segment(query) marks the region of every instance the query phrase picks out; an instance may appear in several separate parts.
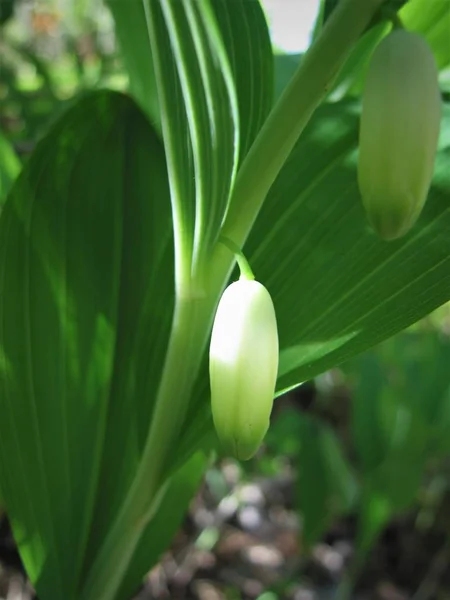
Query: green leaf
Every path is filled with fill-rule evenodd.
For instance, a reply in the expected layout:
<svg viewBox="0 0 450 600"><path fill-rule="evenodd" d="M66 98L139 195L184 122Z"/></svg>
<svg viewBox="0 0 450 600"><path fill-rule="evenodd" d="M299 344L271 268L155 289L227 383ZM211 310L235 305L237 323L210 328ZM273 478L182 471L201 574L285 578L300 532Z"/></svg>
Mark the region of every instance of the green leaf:
<svg viewBox="0 0 450 600"><path fill-rule="evenodd" d="M366 490L383 499L391 512L395 513L409 508L415 499L429 455L427 451L432 435L432 429L423 414L423 407L428 397L416 395L410 388L408 379L403 366L398 364L398 343L395 338L383 345L391 351L386 354L381 350L364 355L355 362L359 365L359 380L354 393L352 421L352 426L356 452L359 458L361 470L361 477Z"/></svg>
<svg viewBox="0 0 450 600"><path fill-rule="evenodd" d="M12 183L17 176L20 170L20 162L12 147L0 131L0 205L4 201Z"/></svg>
<svg viewBox="0 0 450 600"><path fill-rule="evenodd" d="M447 233L450 223L448 208L450 189L448 163L450 151L450 108L445 106L440 149L437 157L435 175L426 207L416 227L404 239L388 243L380 241L367 224L357 187L356 164L358 109L354 105L336 104L322 107L313 119L272 187L245 248L256 276L272 293L278 320L280 345L278 393L312 377L389 337L427 314L450 298L450 239Z"/></svg>
<svg viewBox="0 0 450 600"><path fill-rule="evenodd" d="M298 67L302 59L303 55L301 54L278 54L274 56L275 84L275 97L278 98L291 79Z"/></svg>
<svg viewBox="0 0 450 600"><path fill-rule="evenodd" d="M41 597L77 599L79 587L123 497L139 459L164 358L170 324L174 283L169 192L162 146L146 120L130 100L119 94L103 92L89 96L69 111L38 146L11 191L0 218L1 303L0 308L0 482L3 498L27 572Z"/></svg>
<svg viewBox="0 0 450 600"><path fill-rule="evenodd" d="M443 71L450 66L450 45L449 41L450 21L450 4L445 0L439 0L430 3L425 0L410 0L399 10L399 15L406 29L422 34L429 44L435 57L439 69ZM340 100L347 95L359 96L362 92L369 62L373 52L383 37L391 31L392 27L385 12L385 16L373 25L362 37L352 52L338 76L329 97L332 101ZM401 1L396 6L393 2L392 9L400 8ZM442 83L444 83L444 73L442 73Z"/></svg>
<svg viewBox="0 0 450 600"><path fill-rule="evenodd" d="M108 0L108 4L115 21L115 31L120 47L121 53L129 80L129 86L130 92L156 128L160 129L160 113L156 88L156 83L151 54L151 50L146 21L144 3L139 0L132 2L125 2L121 0Z"/></svg>
<svg viewBox="0 0 450 600"><path fill-rule="evenodd" d="M3 25L5 23L13 16L15 0L2 0L2 2L0 2L0 25Z"/></svg>
<svg viewBox="0 0 450 600"><path fill-rule="evenodd" d="M390 25L384 21L377 24L366 32L355 46L337 78L329 95L329 99L332 101L340 100L347 95L360 95L362 91L367 70L373 52L381 40L390 30Z"/></svg>
<svg viewBox="0 0 450 600"><path fill-rule="evenodd" d="M450 359L450 343L446 338L434 331L415 329L394 337L344 367L346 373L355 371L357 380L357 391L355 403L353 429L357 448L365 469L369 471L377 468L383 460L387 461L395 442L403 446L410 444L416 448L425 460L438 458L446 454L449 448L448 433L450 410L448 400L450 388L446 367ZM403 425L401 438L394 430L400 421L409 425ZM415 464L418 462L407 459L407 463Z"/></svg>
<svg viewBox="0 0 450 600"><path fill-rule="evenodd" d="M162 118L162 127L171 185L176 246L177 278L183 278L186 285L192 271L200 266L216 237L227 204L229 191L237 164L238 115L236 93L229 63L217 25L209 3L171 2L167 0L146 2L145 9L153 58Z"/></svg>
<svg viewBox="0 0 450 600"><path fill-rule="evenodd" d="M414 0L385 0L382 10L380 10L374 19L374 25L378 22L387 11L397 11L404 5L409 3ZM323 12L323 18L325 22L328 19L330 15L335 8L339 0L321 0L321 4L324 5L321 9Z"/></svg>
<svg viewBox="0 0 450 600"><path fill-rule="evenodd" d="M156 515L151 521L136 550L134 557L117 598L129 598L136 589L136 583L142 581L151 566L157 563L163 553L169 546L179 527L186 512L188 505L199 486L208 461L204 453L195 453L182 468L178 470L170 480L168 487L161 502L161 506Z"/></svg>
<svg viewBox="0 0 450 600"><path fill-rule="evenodd" d="M331 428L306 415L297 412L296 418L298 425L298 436L301 441L300 450L296 458L297 481L296 492L299 509L303 516L303 541L309 548L320 539L326 529L334 519L346 512L353 506L357 492L357 485L349 465L343 456L340 444Z"/></svg>
<svg viewBox="0 0 450 600"><path fill-rule="evenodd" d="M271 108L274 94L273 88L274 68L271 43L264 15L259 0L247 0L239 2L230 2L226 0L213 0L213 7L224 41L233 73L239 110L239 124L240 134L239 161L242 162Z"/></svg>
<svg viewBox="0 0 450 600"><path fill-rule="evenodd" d="M437 62L438 68L441 70L450 66L450 42L449 38L450 26L450 3L446 0L435 0L431 3L426 0L409 0L403 7L399 13L404 25L407 29L421 33L425 38L432 49Z"/></svg>
<svg viewBox="0 0 450 600"><path fill-rule="evenodd" d="M123 53L129 68L131 88L141 101L144 96L153 97L153 87L156 87L170 178L176 237L177 273L186 277L193 261L195 272L216 239L227 205L230 190L238 162L245 154L268 112L272 98L272 57L269 37L261 7L257 1L231 3L220 0L192 3L187 1L173 2L166 0L141 0L126 6L118 0L110 0ZM147 101L149 114L155 113Z"/></svg>

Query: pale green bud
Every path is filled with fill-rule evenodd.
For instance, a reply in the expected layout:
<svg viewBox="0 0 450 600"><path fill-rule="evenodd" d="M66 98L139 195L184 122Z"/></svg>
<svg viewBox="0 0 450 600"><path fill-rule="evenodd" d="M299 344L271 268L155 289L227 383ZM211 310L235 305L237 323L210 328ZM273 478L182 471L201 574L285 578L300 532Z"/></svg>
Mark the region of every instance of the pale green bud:
<svg viewBox="0 0 450 600"><path fill-rule="evenodd" d="M369 68L363 95L360 129L358 180L364 206L371 224L381 237L388 240L402 236L411 228L419 216L425 202L432 179L439 132L441 113L441 104L437 70L433 54L425 41L417 34L399 29L384 38L374 52Z"/></svg>
<svg viewBox="0 0 450 600"><path fill-rule="evenodd" d="M210 375L212 414L218 436L226 450L232 455L241 460L247 460L256 453L268 429L273 402L278 366L278 336L275 312L271 296L265 287L256 281L242 279L231 284L224 292L218 306L213 327L210 348Z"/></svg>

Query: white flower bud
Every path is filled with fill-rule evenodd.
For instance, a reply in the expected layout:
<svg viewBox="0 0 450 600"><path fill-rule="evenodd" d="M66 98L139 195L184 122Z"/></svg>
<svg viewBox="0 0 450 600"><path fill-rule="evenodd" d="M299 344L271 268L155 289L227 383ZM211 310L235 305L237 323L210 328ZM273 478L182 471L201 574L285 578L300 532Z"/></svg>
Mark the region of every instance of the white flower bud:
<svg viewBox="0 0 450 600"><path fill-rule="evenodd" d="M364 206L371 224L381 237L388 240L397 238L405 234L415 223L424 205L432 178L440 124L441 104L437 70L433 54L425 41L417 34L399 29L384 38L374 52L369 68L363 95L360 135L358 179Z"/></svg>
<svg viewBox="0 0 450 600"><path fill-rule="evenodd" d="M247 460L256 453L268 429L273 402L278 366L278 336L275 312L271 296L265 287L257 281L242 279L233 283L225 290L219 303L213 327L210 348L210 376L212 411L216 431L225 449L232 455L241 460Z"/></svg>

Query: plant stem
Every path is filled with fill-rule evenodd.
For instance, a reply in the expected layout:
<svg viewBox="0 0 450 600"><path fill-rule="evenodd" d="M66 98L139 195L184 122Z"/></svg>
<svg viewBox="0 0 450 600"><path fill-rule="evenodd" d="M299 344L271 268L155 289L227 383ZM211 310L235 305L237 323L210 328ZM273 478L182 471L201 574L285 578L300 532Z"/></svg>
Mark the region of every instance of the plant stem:
<svg viewBox="0 0 450 600"><path fill-rule="evenodd" d="M92 567L80 597L83 600L112 600L116 595L141 536L151 516L161 500L161 484L164 480L164 471L167 466L167 459L181 430L193 384L197 375L210 326L209 320L211 313L206 297L199 298L185 297L178 300L175 309L170 341L149 433L138 470L124 503Z"/></svg>
<svg viewBox="0 0 450 600"><path fill-rule="evenodd" d="M255 279L253 272L248 262L240 248L232 241L225 237L221 236L219 239L219 242L226 246L235 256L237 262L241 273L240 279L253 280Z"/></svg>
<svg viewBox="0 0 450 600"><path fill-rule="evenodd" d="M161 497L161 486L170 453L180 433L189 400L209 334L216 306L234 264L234 256L218 242L209 267L204 295L195 298L195 285L186 298L182 292L191 282L177 288L178 294L169 345L153 416L139 468L121 509L93 564L79 600L114 600L153 509L156 510ZM297 72L270 115L245 159L237 178L222 234L241 248L258 214L266 195L298 138L344 63L352 47L384 0L341 0L315 42L305 56Z"/></svg>
<svg viewBox="0 0 450 600"><path fill-rule="evenodd" d="M391 21L392 27L394 29L404 29L404 25L397 11L393 10L392 8L386 7L383 11L383 15L387 19Z"/></svg>
<svg viewBox="0 0 450 600"><path fill-rule="evenodd" d="M222 234L231 239L241 248L269 190L314 111L328 92L330 87L353 47L377 10L385 0L342 0L330 16L316 40L307 52L292 79L273 109L246 157L238 174L226 219L222 229Z"/></svg>
<svg viewBox="0 0 450 600"><path fill-rule="evenodd" d="M358 578L364 565L365 554L361 555L357 554L353 559L351 563L344 573L342 578L338 586L335 597L336 600L351 600Z"/></svg>

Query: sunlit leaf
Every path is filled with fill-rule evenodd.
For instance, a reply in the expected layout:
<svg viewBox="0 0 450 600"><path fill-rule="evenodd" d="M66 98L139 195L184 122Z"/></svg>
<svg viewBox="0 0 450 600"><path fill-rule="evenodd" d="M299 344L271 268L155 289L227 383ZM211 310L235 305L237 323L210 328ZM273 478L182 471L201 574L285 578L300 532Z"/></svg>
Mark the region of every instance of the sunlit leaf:
<svg viewBox="0 0 450 600"><path fill-rule="evenodd" d="M272 294L278 317L281 350L278 386L279 392L308 379L381 341L413 323L450 298L450 239L448 235L450 190L448 163L450 152L450 109L445 107L440 146L433 183L424 212L415 228L401 240L388 243L380 241L367 225L358 190L355 167L356 162L358 111L354 105L336 104L321 108L300 140L272 188L248 241L246 251L256 275Z"/></svg>
<svg viewBox="0 0 450 600"><path fill-rule="evenodd" d="M403 7L399 13L404 25L407 29L421 33L427 41L433 51L439 69L449 68L450 64L450 3L446 0L434 0L430 2L426 0L410 0Z"/></svg>
<svg viewBox="0 0 450 600"><path fill-rule="evenodd" d="M4 136L0 133L0 204L4 201L12 183L17 176L20 170L20 162L14 150Z"/></svg>
<svg viewBox="0 0 450 600"><path fill-rule="evenodd" d="M195 274L215 241L226 210L230 191L240 156L244 154L264 119L271 102L271 57L269 39L260 6L257 2L229 3L219 0L201 3L143 0L154 66L162 120L162 128L170 178L175 230L177 273L186 273L190 268Z"/></svg>

